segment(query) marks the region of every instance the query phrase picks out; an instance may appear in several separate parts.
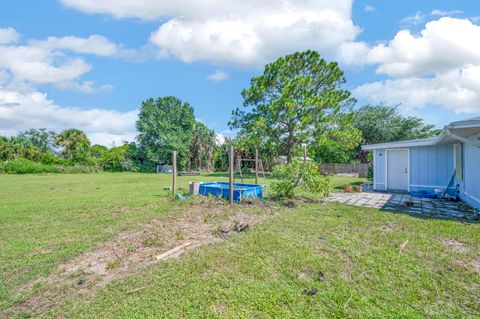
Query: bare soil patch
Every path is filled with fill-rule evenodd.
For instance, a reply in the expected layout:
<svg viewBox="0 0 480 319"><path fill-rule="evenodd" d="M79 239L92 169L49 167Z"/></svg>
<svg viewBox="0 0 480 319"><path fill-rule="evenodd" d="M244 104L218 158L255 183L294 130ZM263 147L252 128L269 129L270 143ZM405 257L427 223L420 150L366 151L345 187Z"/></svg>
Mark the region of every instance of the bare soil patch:
<svg viewBox="0 0 480 319"><path fill-rule="evenodd" d="M477 258L472 264L472 268L476 273L480 274L480 258Z"/></svg>
<svg viewBox="0 0 480 319"><path fill-rule="evenodd" d="M468 271L474 272L478 274L480 274L480 258L478 258L470 262L467 262L463 260L456 260L455 263L460 267Z"/></svg>
<svg viewBox="0 0 480 319"><path fill-rule="evenodd" d="M469 251L470 250L468 246L468 245L465 244L455 239L444 239L443 242L444 245L457 252L465 253Z"/></svg>
<svg viewBox="0 0 480 319"><path fill-rule="evenodd" d="M64 298L73 294L92 296L98 289L114 281L130 276L139 269L173 258L177 258L186 252L205 245L225 240L232 234L244 230L261 221L278 212L278 206L272 206L268 203L253 201L231 207L223 201L204 197L199 197L193 201L182 205L178 211L151 221L139 227L135 230L120 233L112 240L101 244L94 249L59 266L55 273L45 278L40 278L20 288L17 293L35 295L14 308L14 312L27 311L37 314L46 313L61 303ZM34 287L46 286L42 293L33 293ZM249 226L244 229L238 226Z"/></svg>

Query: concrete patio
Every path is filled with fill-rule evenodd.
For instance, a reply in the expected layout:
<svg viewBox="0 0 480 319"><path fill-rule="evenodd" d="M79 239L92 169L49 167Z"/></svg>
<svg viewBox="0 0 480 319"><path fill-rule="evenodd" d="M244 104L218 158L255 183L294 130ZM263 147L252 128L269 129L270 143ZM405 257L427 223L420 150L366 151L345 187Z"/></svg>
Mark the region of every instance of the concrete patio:
<svg viewBox="0 0 480 319"><path fill-rule="evenodd" d="M424 217L444 219L452 219L457 220L461 219L473 221L474 220L480 220L480 215L473 208L462 202L455 202L442 199L416 198L408 194L395 194L379 192L372 192L350 193L337 192L332 194L327 200L348 205L375 208L387 211L395 211Z"/></svg>

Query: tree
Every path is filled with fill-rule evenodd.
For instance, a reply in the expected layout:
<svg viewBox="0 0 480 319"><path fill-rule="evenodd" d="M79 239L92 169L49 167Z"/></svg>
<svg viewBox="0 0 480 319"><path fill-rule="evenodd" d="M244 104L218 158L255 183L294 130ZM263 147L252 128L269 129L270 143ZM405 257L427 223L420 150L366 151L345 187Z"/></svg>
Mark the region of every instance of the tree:
<svg viewBox="0 0 480 319"><path fill-rule="evenodd" d="M295 189L298 187L302 187L307 191L314 194L320 194L325 197L329 196L331 189L331 185L329 180L321 175L316 164L309 162L294 161L289 164L282 164L278 165L273 168L273 176L276 180L271 186L276 197L283 198L291 198L295 196Z"/></svg>
<svg viewBox="0 0 480 319"><path fill-rule="evenodd" d="M39 149L34 146L30 140L24 137L20 136L15 136L11 137L0 137L0 159L4 160L17 159L23 158L24 159L35 160L39 160L41 157L41 153Z"/></svg>
<svg viewBox="0 0 480 319"><path fill-rule="evenodd" d="M431 137L438 134L438 130L435 130L433 125L425 124L422 119L415 117L404 117L398 111L397 106L389 106L382 104L378 105L367 105L357 109L353 124L356 128L362 132L362 144L372 144ZM364 163L368 162L368 153L358 149L359 159Z"/></svg>
<svg viewBox="0 0 480 319"><path fill-rule="evenodd" d="M177 161L179 170L184 170L189 158L188 154L191 144L193 127L194 129L195 119L193 107L189 103L184 103L176 97L169 96L155 99L149 99L141 103L138 122L137 120L136 125L139 134L136 139L140 142L140 147L144 149L147 157L150 161L158 163L161 162L171 163L172 151L176 150L178 153Z"/></svg>
<svg viewBox="0 0 480 319"><path fill-rule="evenodd" d="M62 147L61 153L64 157L68 159L79 158L84 159L82 158L88 157L87 154L90 143L89 139L83 131L76 129L72 128L64 130L56 137L55 142L56 145Z"/></svg>
<svg viewBox="0 0 480 319"><path fill-rule="evenodd" d="M128 158L127 157L129 147L128 143L124 145L119 147L113 147L109 149L103 153L100 159L100 163L103 169L109 171L122 171L133 170L134 166L133 161Z"/></svg>
<svg viewBox="0 0 480 319"><path fill-rule="evenodd" d="M193 169L197 170L200 169L204 169L209 171L213 170L214 166L214 158L217 147L216 135L214 131L209 129L207 126L200 122L196 121L194 128L192 132L192 141L190 146L188 167L190 171Z"/></svg>
<svg viewBox="0 0 480 319"><path fill-rule="evenodd" d="M108 148L105 146L97 144L91 146L90 151L92 157L95 158L102 158L103 155L107 152L108 152Z"/></svg>
<svg viewBox="0 0 480 319"><path fill-rule="evenodd" d="M48 153L52 153L54 148L55 140L56 136L55 132L48 131L44 128L39 129L30 129L19 134L18 133L18 137L30 141L31 145L37 148L41 152Z"/></svg>
<svg viewBox="0 0 480 319"><path fill-rule="evenodd" d="M316 51L306 51L285 56L266 66L263 75L253 78L248 89L243 90L242 95L244 99L243 107L250 108L249 112L238 108L233 111L232 118L229 124L232 128L241 128L241 134L247 134L253 143L269 145L276 154L286 154L288 163L292 162L292 158L301 148L301 144L306 143L314 137L317 127L330 122L335 115L347 110L355 101L351 96L350 92L341 88L346 81L343 72L336 62L326 62Z"/></svg>
<svg viewBox="0 0 480 319"><path fill-rule="evenodd" d="M328 163L351 163L355 158L355 152L361 141L361 132L353 126L354 113L340 113L332 116L330 120L318 125L313 143L314 157L317 162Z"/></svg>

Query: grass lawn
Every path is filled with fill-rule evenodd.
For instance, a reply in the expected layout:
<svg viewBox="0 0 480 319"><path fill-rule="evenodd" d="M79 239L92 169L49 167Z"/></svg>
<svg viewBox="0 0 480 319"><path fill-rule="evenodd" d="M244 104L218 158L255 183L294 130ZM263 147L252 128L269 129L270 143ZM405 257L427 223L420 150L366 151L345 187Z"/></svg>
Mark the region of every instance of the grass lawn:
<svg viewBox="0 0 480 319"><path fill-rule="evenodd" d="M168 193L162 188L170 183L170 176L131 173L113 174L102 173L87 175L0 175L0 188L0 314L16 317L55 317L62 313L68 318L330 318L344 317L473 318L480 316L480 225L449 221L423 219L366 208L350 207L338 204L309 203L290 209L279 209L276 215L257 224L246 232L229 236L228 240L207 245L187 253L178 260L170 260L141 269L96 291L95 295L72 295L63 299L56 307L41 314L32 313L27 310L10 311L46 287L39 287L28 293L19 293L18 288L54 273L58 265L84 253L113 238L120 232L134 229L151 220L161 221L176 210L182 209L182 203L167 199ZM224 180L226 175L204 177L179 177L180 186L185 188L189 180ZM335 188L360 181L344 178L331 178ZM303 294L303 289L318 289L315 295Z"/></svg>

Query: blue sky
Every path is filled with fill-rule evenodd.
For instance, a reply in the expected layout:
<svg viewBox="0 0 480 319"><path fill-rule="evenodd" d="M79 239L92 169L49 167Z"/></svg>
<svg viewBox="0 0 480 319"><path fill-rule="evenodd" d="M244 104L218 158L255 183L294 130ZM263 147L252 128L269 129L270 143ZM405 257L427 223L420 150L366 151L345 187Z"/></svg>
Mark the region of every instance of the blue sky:
<svg viewBox="0 0 480 319"><path fill-rule="evenodd" d="M134 138L136 111L142 100L151 97L173 95L194 105L197 117L219 134L231 135L227 125L232 109L242 104L241 90L248 86L250 78L261 73L263 65L279 56L299 50L316 49L328 60L339 61L347 76L347 86L358 99L358 106L368 103L402 104L400 109L403 114L417 116L440 127L448 122L480 115L480 5L474 1L340 1L314 0L291 1L257 0L234 1L214 0L208 2L180 0L175 2L163 0L46 0L42 1L4 0L0 12L0 134L10 135L31 127L59 130L69 127L77 127L86 131L94 142L109 145Z"/></svg>

